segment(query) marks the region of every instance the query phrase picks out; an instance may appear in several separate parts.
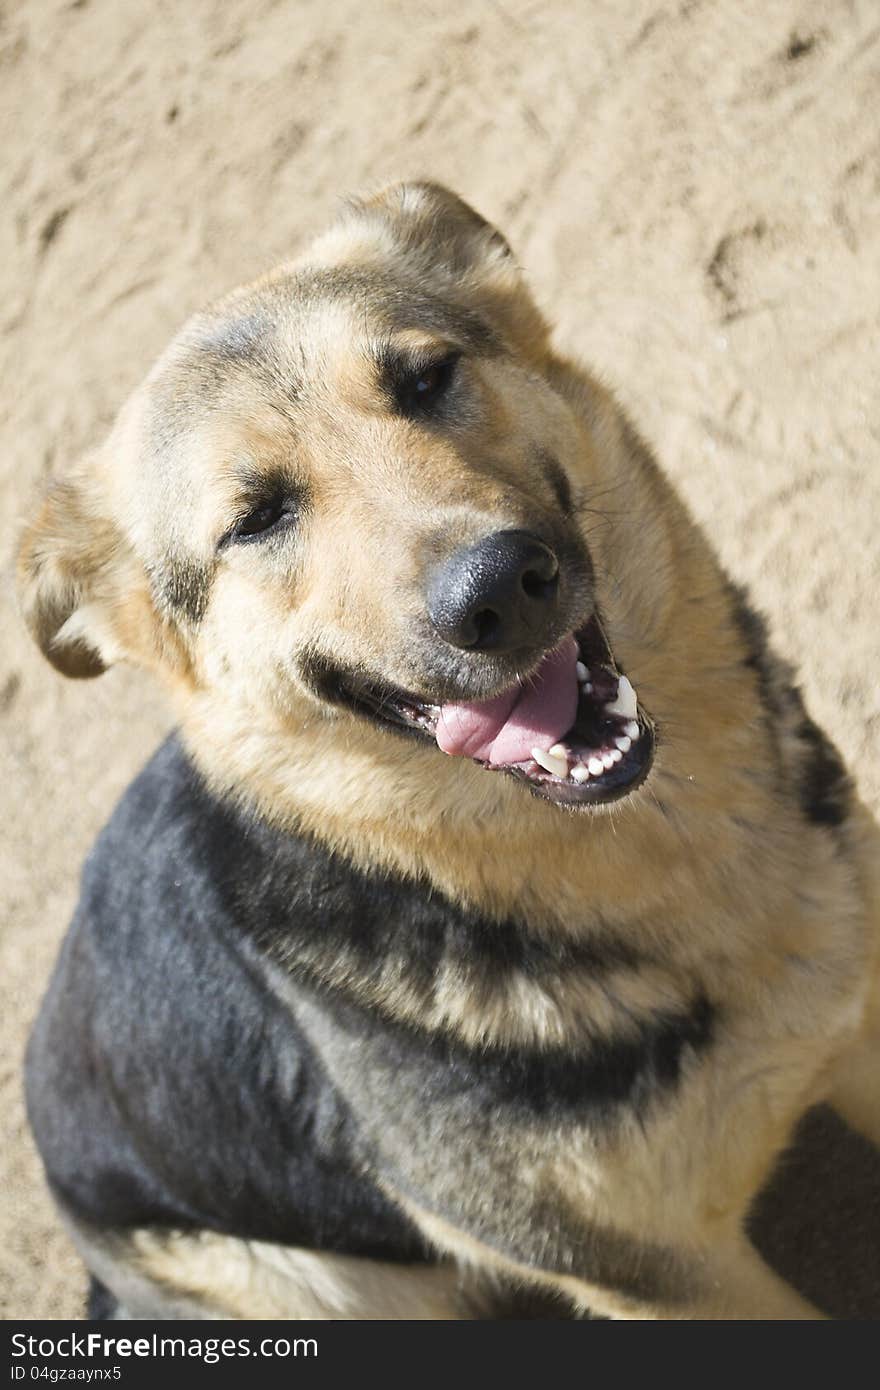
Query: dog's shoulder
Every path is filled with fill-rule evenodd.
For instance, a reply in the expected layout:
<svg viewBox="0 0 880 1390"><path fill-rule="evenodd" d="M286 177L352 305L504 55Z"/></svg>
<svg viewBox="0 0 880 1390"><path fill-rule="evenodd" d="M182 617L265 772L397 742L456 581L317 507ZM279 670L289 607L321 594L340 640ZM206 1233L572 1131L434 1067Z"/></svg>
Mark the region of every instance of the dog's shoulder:
<svg viewBox="0 0 880 1390"><path fill-rule="evenodd" d="M118 1228L150 1224L220 1228L234 1234L389 1258L420 1259L424 1243L365 1175L355 1124L291 1012L271 992L248 943L234 932L233 903L238 894L251 901L250 885L271 876L256 830L251 843L248 818L206 794L177 739L170 739L127 790L85 865L79 905L31 1037L26 1071L29 1115L53 1190L65 1208L87 1223Z"/></svg>

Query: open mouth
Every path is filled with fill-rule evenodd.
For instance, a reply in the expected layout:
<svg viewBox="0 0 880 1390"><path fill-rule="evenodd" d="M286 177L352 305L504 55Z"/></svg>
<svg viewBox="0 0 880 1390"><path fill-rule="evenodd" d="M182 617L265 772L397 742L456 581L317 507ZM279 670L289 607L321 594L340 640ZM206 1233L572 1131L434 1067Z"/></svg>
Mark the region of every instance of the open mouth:
<svg viewBox="0 0 880 1390"><path fill-rule="evenodd" d="M504 772L524 782L533 793L561 805L598 805L618 799L633 791L645 778L654 758L654 727L628 678L618 670L599 620L594 616L580 631L571 634L543 658L535 673L489 700L432 704L395 688L343 683L338 692L359 712L396 728L432 739L447 756L468 757L489 771Z"/></svg>

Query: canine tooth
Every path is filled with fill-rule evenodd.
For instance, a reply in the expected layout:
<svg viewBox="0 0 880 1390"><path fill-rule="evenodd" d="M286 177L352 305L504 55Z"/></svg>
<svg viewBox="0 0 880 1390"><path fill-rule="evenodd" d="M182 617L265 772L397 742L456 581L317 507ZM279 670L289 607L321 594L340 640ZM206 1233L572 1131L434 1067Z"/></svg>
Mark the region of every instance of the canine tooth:
<svg viewBox="0 0 880 1390"><path fill-rule="evenodd" d="M616 761L609 751L608 753L603 753L601 759L605 770L610 770Z"/></svg>
<svg viewBox="0 0 880 1390"><path fill-rule="evenodd" d="M631 720L625 727L625 733L634 741L638 739L640 734L639 724L635 720Z"/></svg>
<svg viewBox="0 0 880 1390"><path fill-rule="evenodd" d="M597 756L593 756L589 758L587 765L591 776L597 776L603 773L605 769L601 758Z"/></svg>
<svg viewBox="0 0 880 1390"><path fill-rule="evenodd" d="M584 783L589 780L590 774L589 769L582 764L577 764L572 768L570 776L573 781L580 784Z"/></svg>
<svg viewBox="0 0 880 1390"><path fill-rule="evenodd" d="M627 735L623 735L615 738L615 745L622 755L628 752L632 745L632 739Z"/></svg>
<svg viewBox="0 0 880 1390"><path fill-rule="evenodd" d="M637 711L637 698L636 693L631 683L625 675L620 675L615 700L606 704L606 713L615 714L630 720L635 718Z"/></svg>
<svg viewBox="0 0 880 1390"><path fill-rule="evenodd" d="M617 699L622 700L632 708L634 717L637 707L637 697L634 688L626 675L621 675L619 679Z"/></svg>
<svg viewBox="0 0 880 1390"><path fill-rule="evenodd" d="M585 683L589 678L589 673L588 669L584 663L579 660L576 664L576 675L579 683Z"/></svg>
<svg viewBox="0 0 880 1390"><path fill-rule="evenodd" d="M567 759L555 755L536 746L531 749L531 757L550 774L564 779L568 774L568 766Z"/></svg>

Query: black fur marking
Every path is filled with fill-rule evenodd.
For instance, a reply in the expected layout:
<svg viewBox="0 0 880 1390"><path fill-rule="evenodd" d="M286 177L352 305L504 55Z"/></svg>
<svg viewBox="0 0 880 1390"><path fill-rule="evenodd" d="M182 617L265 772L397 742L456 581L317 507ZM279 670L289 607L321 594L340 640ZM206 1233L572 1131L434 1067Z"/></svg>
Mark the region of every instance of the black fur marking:
<svg viewBox="0 0 880 1390"><path fill-rule="evenodd" d="M516 1165L519 1152L513 1135L510 1173L497 1178L491 1202L486 1201L477 1174L473 1174L445 1201L436 1203L437 1211L453 1225L465 1229L485 1246L522 1265L538 1270L551 1270L616 1293L636 1306L675 1309L700 1296L699 1274L687 1256L680 1252L587 1219L555 1182L545 1192L521 1185ZM422 1195L404 1179L391 1185L419 1206Z"/></svg>
<svg viewBox="0 0 880 1390"><path fill-rule="evenodd" d="M492 1321L513 1321L536 1320L571 1321L577 1318L568 1298L552 1289L511 1283L509 1288L502 1282L497 1300L489 1306Z"/></svg>
<svg viewBox="0 0 880 1390"><path fill-rule="evenodd" d="M53 1189L72 1214L98 1227L154 1225L217 1230L240 1236L393 1260L418 1261L428 1254L420 1235L365 1173L361 1142L346 1104L331 1084L291 1012L276 1000L260 977L214 884L218 866L234 849L216 824L193 842L192 830L211 803L193 798L190 773L177 745L169 742L129 790L85 866L82 898L29 1044L26 1073L29 1118ZM227 863L232 874L259 877L263 866L233 852Z"/></svg>
<svg viewBox="0 0 880 1390"><path fill-rule="evenodd" d="M119 1307L118 1301L113 1293L95 1277L91 1275L87 1294L86 1317L88 1321L104 1321L113 1319Z"/></svg>
<svg viewBox="0 0 880 1390"><path fill-rule="evenodd" d="M213 579L213 566L199 563L188 558L178 556L151 571L151 586L155 595L162 604L195 625L201 622L207 610Z"/></svg>
<svg viewBox="0 0 880 1390"><path fill-rule="evenodd" d="M260 951L287 970L320 986L341 964L352 988L345 995L355 1005L371 994L388 972L406 981L412 994L429 1002L441 977L452 975L480 998L519 975L535 983L582 973L601 980L620 970L637 970L649 960L613 932L611 923L597 918L590 939L577 942L535 936L520 921L495 921L454 905L424 884L378 873L363 873L308 839L291 837L207 796L191 772L191 785L200 809L192 824L201 863L211 865L215 891L222 896L225 915L256 943ZM399 1026L402 1051L411 1049L419 1036L438 1046L443 1060L456 1061L435 1034L422 1034L384 1018L376 1025L391 1038ZM678 1014L674 1010L649 1030L663 1079L671 1079L665 1039ZM536 1053L535 1096L554 1069L553 1054ZM707 1018L699 1005L696 1025L688 1012L684 1033L701 1033ZM613 1089L622 1083L613 1065L601 1083ZM478 1049L472 1059L492 1061L492 1049ZM558 1057L561 1090L577 1083L562 1080L563 1054ZM507 1083L512 1094L520 1088L518 1074ZM620 1059L622 1072L628 1075L629 1053ZM509 1056L502 1051L497 1062L503 1071ZM363 1027L371 1027L372 1010L364 1015ZM513 1058L513 1069L526 1065L522 1058Z"/></svg>
<svg viewBox="0 0 880 1390"><path fill-rule="evenodd" d="M765 621L751 605L744 589L730 582L727 586L731 602L734 621L748 649L743 663L754 672L757 678L762 703L774 720L781 718L784 712L784 706L778 682L773 678L773 665Z"/></svg>
<svg viewBox="0 0 880 1390"><path fill-rule="evenodd" d="M544 1049L491 1045L473 1047L437 1032L427 1033L337 1000L332 1006L339 1027L361 1039L382 1037L373 1054L390 1075L418 1069L423 1096L438 1102L466 1094L480 1112L501 1105L515 1118L557 1120L574 1113L582 1123L597 1119L603 1126L612 1119L615 1108L624 1105L642 1114L664 1092L677 1084L684 1060L707 1049L713 1037L714 1010L706 998L698 995L683 1011L644 1015L630 1033L597 1039L588 1045ZM487 953L492 969L504 956Z"/></svg>
<svg viewBox="0 0 880 1390"><path fill-rule="evenodd" d="M535 1232L546 1232L544 1243L534 1248L531 1261L536 1267L551 1268L614 1292L636 1304L673 1308L680 1306L695 1292L694 1283L682 1261L681 1255L659 1245L643 1241L611 1228L588 1222L575 1210L565 1211L565 1204L554 1197L543 1211L538 1207L532 1215ZM509 1247L503 1239L486 1241L504 1254L521 1259L523 1251ZM564 1230L567 1239L559 1238Z"/></svg>
<svg viewBox="0 0 880 1390"><path fill-rule="evenodd" d="M810 717L805 714L797 730L797 736L805 746L806 756L801 769L800 804L807 818L814 823L831 826L839 826L848 816L851 786L845 766L836 748Z"/></svg>
<svg viewBox="0 0 880 1390"><path fill-rule="evenodd" d="M536 456L536 466L543 474L552 488L563 514L568 518L572 515L573 501L570 483L565 471L556 459L550 454L543 450L538 450Z"/></svg>
<svg viewBox="0 0 880 1390"><path fill-rule="evenodd" d="M340 669L337 664L317 650L310 650L298 654L295 659L296 668L299 678L314 697L323 702L330 704L338 704L344 702L344 696L340 686ZM353 671L350 676L354 679Z"/></svg>
<svg viewBox="0 0 880 1390"><path fill-rule="evenodd" d="M796 770L797 794L801 808L810 822L834 827L840 825L848 814L851 791L851 783L843 761L833 743L806 713L800 691L788 679L786 666L774 659L769 648L765 622L750 606L742 589L730 583L729 591L733 605L734 619L747 644L746 665L755 671L763 704L771 716L774 738L778 740L778 723L783 720L803 746L804 754Z"/></svg>
<svg viewBox="0 0 880 1390"><path fill-rule="evenodd" d="M72 1213L98 1226L157 1224L214 1229L241 1236L409 1261L426 1257L425 1246L406 1218L381 1193L370 1176L373 1147L289 1005L272 992L257 947L276 949L297 972L297 951L315 948L347 959L355 975L388 966L406 970L428 990L440 966L469 972L471 989L515 968L539 978L543 970L586 968L600 973L630 957L604 941L568 952L535 940L518 924L492 924L462 912L418 884L360 874L309 842L280 834L207 796L176 741L170 739L128 791L86 865L81 902L31 1040L27 1068L28 1114L53 1186ZM502 1124L608 1121L621 1103L645 1107L659 1086L674 1086L685 1058L711 1040L712 1009L700 998L681 1011L642 1019L573 1058L559 1051L475 1049L383 1019L358 1004L305 983L300 985L360 1059L365 1049L376 1059L375 1084L418 1099L418 1115L444 1132L445 1116L455 1111L460 1135L492 1115Z"/></svg>

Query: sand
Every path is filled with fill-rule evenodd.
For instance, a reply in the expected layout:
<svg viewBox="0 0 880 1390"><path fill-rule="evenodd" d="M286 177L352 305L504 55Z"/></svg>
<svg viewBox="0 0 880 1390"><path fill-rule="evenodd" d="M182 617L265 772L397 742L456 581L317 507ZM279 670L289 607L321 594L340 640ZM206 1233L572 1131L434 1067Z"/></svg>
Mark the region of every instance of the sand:
<svg viewBox="0 0 880 1390"><path fill-rule="evenodd" d="M196 0L164 8L123 0L34 0L0 5L0 353L2 357L0 492L3 573L43 475L100 438L125 395L191 309L276 262L333 217L342 194L403 175L445 180L505 228L565 343L613 382L737 578L750 583L782 650L800 666L811 712L836 738L870 803L880 804L880 686L877 681L880 396L876 388L880 339L880 11L875 0L579 0L498 0L430 6L363 0ZM167 727L167 709L146 677L123 669L83 684L67 683L44 663L21 629L8 579L1 590L0 709L2 1066L0 1184L0 1310L8 1317L77 1315L85 1280L55 1220L25 1128L19 1083L23 1042L76 896L79 864L116 797Z"/></svg>

